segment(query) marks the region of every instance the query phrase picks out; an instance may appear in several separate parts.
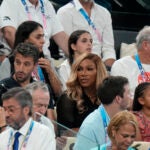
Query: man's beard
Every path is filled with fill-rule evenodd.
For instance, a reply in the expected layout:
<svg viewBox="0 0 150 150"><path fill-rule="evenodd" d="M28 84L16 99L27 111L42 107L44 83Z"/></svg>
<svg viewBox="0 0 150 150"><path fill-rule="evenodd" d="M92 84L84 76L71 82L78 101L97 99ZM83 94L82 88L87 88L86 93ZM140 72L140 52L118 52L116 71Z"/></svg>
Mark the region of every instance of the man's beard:
<svg viewBox="0 0 150 150"><path fill-rule="evenodd" d="M22 72L21 73L25 76L21 77L17 77L19 76L17 74L20 72L16 72L15 75L16 80L18 83L22 83L28 80L29 76L28 76Z"/></svg>
<svg viewBox="0 0 150 150"><path fill-rule="evenodd" d="M10 121L12 122L8 121L7 120L6 118L7 125L8 125L13 128L13 129L18 130L25 124L26 120L24 116L22 116L19 121L14 120L16 121L12 120Z"/></svg>

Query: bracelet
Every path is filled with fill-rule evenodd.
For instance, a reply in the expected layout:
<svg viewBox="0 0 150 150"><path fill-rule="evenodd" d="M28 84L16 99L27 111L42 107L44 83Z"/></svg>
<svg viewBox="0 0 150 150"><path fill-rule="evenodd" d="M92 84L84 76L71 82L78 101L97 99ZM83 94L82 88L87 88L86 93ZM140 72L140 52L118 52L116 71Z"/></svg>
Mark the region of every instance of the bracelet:
<svg viewBox="0 0 150 150"><path fill-rule="evenodd" d="M4 128L8 126L6 125L0 127L0 131Z"/></svg>

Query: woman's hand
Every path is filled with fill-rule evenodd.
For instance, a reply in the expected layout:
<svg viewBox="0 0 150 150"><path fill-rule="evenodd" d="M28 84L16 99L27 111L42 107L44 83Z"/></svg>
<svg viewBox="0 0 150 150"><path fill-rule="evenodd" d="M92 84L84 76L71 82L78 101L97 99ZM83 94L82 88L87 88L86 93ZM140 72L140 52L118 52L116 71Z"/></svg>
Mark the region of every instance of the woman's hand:
<svg viewBox="0 0 150 150"><path fill-rule="evenodd" d="M39 58L38 63L41 68L45 69L45 71L49 74L51 67L50 61L47 59L43 58Z"/></svg>

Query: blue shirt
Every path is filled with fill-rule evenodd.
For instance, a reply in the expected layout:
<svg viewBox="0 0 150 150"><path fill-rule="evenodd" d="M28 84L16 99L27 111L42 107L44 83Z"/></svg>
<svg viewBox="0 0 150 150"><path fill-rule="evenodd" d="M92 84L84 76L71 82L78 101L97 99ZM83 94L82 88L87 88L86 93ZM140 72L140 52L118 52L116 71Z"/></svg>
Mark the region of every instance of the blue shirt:
<svg viewBox="0 0 150 150"><path fill-rule="evenodd" d="M104 123L105 121L107 126L108 125L110 121L110 119L103 105L100 105L98 109L97 109L87 116L85 120L83 122L80 128L78 133L76 142L74 148L74 150L88 150L95 147L99 145L101 145L105 143L110 142L110 141L106 132L107 129L106 128L104 125ZM102 116L101 112L101 108L103 110L103 114ZM102 117L105 116L105 119Z"/></svg>

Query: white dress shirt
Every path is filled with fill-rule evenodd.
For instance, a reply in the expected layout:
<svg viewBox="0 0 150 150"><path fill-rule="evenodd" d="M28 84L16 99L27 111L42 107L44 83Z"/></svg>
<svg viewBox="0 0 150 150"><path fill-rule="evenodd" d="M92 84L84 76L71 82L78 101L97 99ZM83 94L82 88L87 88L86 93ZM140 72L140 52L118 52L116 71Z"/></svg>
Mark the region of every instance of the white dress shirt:
<svg viewBox="0 0 150 150"><path fill-rule="evenodd" d="M34 121L33 129L32 130L26 145L25 150L55 150L56 148L56 143L54 135L53 137L53 132L52 134L47 126L46 128L46 126ZM9 141L10 134L12 130L12 128L10 128L0 134L0 150L6 150L8 145ZM21 136L19 138L19 150L21 150L22 147L21 147L23 143L27 133L32 121L31 117L22 127L19 131L21 134ZM11 147L12 147L14 139L13 140L13 137L11 139ZM17 132L18 131L13 131L13 135Z"/></svg>
<svg viewBox="0 0 150 150"><path fill-rule="evenodd" d="M117 62L116 60L112 66L110 74L113 76L119 76L117 75L123 76L127 78L128 78L130 87L130 90L133 98L134 94L134 92L137 85L142 82L141 79L142 79L141 74L136 61L131 57L133 56L126 56L122 58L117 60ZM150 64L142 64L143 67L145 71L145 73L146 71L149 76L150 74Z"/></svg>
<svg viewBox="0 0 150 150"><path fill-rule="evenodd" d="M110 13L103 7L95 3L93 5L90 18L98 30L99 30L102 40L101 42L98 40L97 35L93 29L88 23L87 21L79 11L82 7L83 8L79 0L73 0L74 4L72 3L71 2L62 7L58 10L57 14L59 18L60 19L66 33L70 34L69 35L74 31L79 29L83 30L82 29L89 31L91 33L93 40L93 50L92 52L97 54L102 57L104 61L107 59L112 58L116 59L114 48L114 42L112 26L112 22Z"/></svg>

